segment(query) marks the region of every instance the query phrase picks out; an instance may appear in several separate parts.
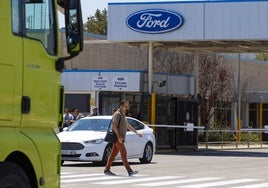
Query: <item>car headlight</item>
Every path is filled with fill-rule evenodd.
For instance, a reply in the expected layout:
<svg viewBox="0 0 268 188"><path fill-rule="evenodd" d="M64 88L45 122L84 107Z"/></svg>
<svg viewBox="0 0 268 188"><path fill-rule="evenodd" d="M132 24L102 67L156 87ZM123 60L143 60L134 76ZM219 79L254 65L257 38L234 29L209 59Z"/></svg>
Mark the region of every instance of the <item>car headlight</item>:
<svg viewBox="0 0 268 188"><path fill-rule="evenodd" d="M94 140L89 140L83 142L86 144L100 144L105 140L103 139L96 139Z"/></svg>

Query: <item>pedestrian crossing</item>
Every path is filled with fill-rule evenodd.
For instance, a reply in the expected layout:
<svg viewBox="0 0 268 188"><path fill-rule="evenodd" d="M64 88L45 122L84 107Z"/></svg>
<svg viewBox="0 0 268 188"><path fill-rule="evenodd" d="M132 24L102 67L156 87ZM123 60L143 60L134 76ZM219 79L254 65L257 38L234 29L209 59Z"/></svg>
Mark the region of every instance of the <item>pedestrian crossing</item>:
<svg viewBox="0 0 268 188"><path fill-rule="evenodd" d="M154 176L154 177L147 175L136 175L132 177L125 175L107 176L102 173L77 174L69 172L61 174L61 184L65 185L70 183L79 185L79 183L85 183L93 185L126 185L134 187L163 187L186 188L208 188L212 187L225 188L268 188L268 181L263 179L245 178L238 179L217 177L199 177L175 176L171 176L167 175L163 176Z"/></svg>

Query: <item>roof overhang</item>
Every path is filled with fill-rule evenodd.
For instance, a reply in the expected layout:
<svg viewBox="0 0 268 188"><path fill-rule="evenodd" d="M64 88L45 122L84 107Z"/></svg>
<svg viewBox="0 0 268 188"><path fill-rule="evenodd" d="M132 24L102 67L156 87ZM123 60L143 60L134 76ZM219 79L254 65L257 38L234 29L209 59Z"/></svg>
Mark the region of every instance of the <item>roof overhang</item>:
<svg viewBox="0 0 268 188"><path fill-rule="evenodd" d="M188 53L197 53L195 52L204 53L268 53L268 40L241 40L237 41L229 40L215 40L211 41L153 41L155 47L156 46L160 46L170 50L178 51ZM86 39L85 44L96 44L119 43L125 43L131 45L142 47L144 47L148 46L148 41L120 41L98 40L87 40Z"/></svg>

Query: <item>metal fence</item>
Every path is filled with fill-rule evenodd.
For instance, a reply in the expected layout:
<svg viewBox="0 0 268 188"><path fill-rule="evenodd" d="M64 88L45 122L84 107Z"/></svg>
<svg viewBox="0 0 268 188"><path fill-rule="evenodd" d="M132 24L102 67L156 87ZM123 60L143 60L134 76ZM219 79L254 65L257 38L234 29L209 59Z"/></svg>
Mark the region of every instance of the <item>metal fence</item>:
<svg viewBox="0 0 268 188"><path fill-rule="evenodd" d="M153 128L168 128L183 129L186 131L197 131L197 142L198 148L211 149L231 149L254 148L268 148L268 129L252 129L230 130L215 130L213 129L209 130L205 130L205 128L200 126L192 126L192 123L190 126L184 125L156 125L150 124L149 126Z"/></svg>
<svg viewBox="0 0 268 188"><path fill-rule="evenodd" d="M198 131L198 148L205 148L207 149L211 148L215 149L219 148L224 149L222 148L230 149L235 148L233 149L244 148L268 148L268 129L252 129L230 130L204 130L204 129Z"/></svg>

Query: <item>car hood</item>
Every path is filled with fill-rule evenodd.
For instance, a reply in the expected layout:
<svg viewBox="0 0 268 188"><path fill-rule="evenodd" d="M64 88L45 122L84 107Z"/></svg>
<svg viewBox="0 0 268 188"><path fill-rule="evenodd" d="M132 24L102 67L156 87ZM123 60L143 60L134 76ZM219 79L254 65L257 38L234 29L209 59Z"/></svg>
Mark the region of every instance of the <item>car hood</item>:
<svg viewBox="0 0 268 188"><path fill-rule="evenodd" d="M107 132L93 131L67 131L57 134L57 135L61 142L81 142L91 140L100 139L105 137L106 133Z"/></svg>

